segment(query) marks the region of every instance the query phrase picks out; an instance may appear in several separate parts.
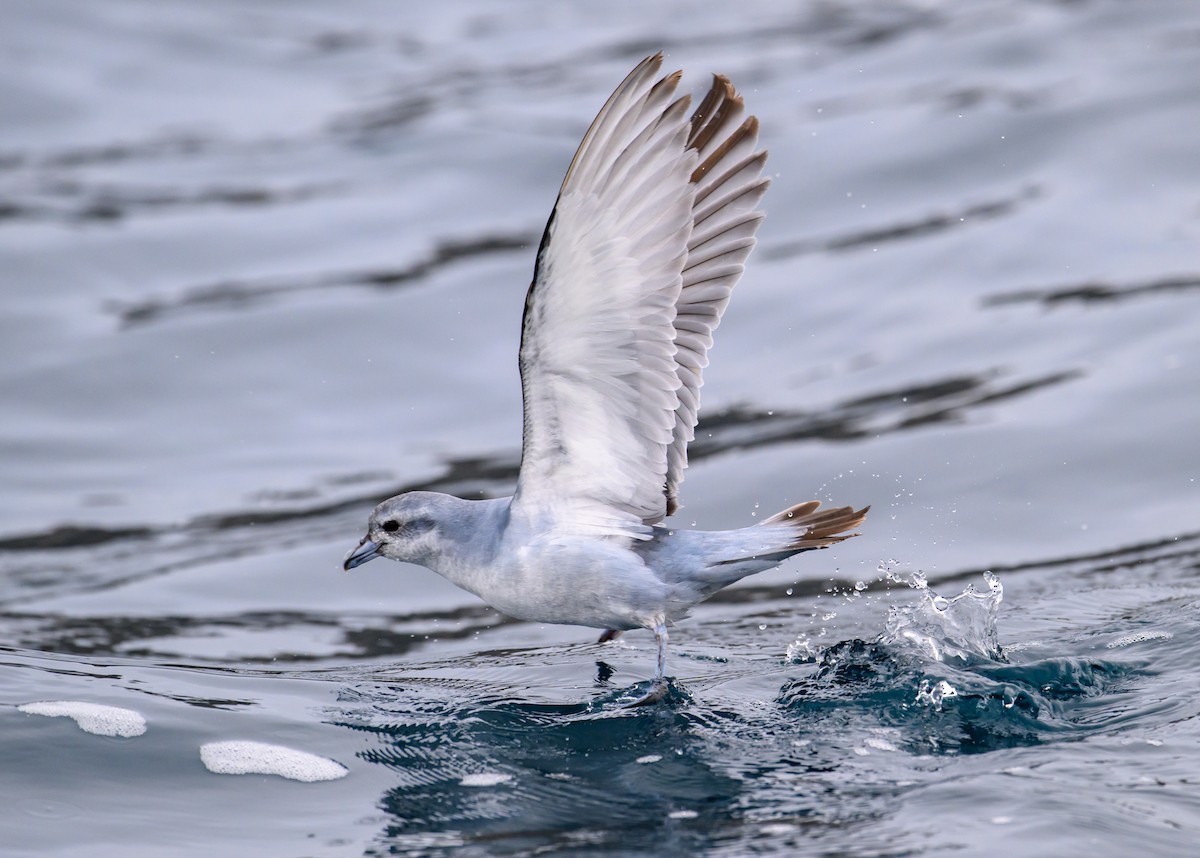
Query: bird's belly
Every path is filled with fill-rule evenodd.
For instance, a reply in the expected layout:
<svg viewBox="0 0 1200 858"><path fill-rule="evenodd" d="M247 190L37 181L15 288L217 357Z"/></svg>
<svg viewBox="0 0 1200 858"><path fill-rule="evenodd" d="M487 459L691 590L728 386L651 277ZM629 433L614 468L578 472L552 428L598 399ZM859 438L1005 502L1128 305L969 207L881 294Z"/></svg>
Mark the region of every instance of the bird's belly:
<svg viewBox="0 0 1200 858"><path fill-rule="evenodd" d="M556 543L526 547L517 552L513 562L500 570L478 594L503 613L528 621L579 625L601 628L626 629L651 626L671 616L671 590L628 549L591 541L583 545Z"/></svg>

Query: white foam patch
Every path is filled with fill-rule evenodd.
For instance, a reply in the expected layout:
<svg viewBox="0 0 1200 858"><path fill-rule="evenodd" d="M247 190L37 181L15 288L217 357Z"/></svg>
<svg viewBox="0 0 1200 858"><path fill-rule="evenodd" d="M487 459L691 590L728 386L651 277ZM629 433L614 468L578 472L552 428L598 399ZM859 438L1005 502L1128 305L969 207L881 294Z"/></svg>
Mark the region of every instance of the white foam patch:
<svg viewBox="0 0 1200 858"><path fill-rule="evenodd" d="M471 787L486 787L498 785L513 780L512 775L500 773L488 773L476 773L464 775L460 782L461 785Z"/></svg>
<svg viewBox="0 0 1200 858"><path fill-rule="evenodd" d="M146 721L142 715L134 710L79 701L43 701L24 704L17 707L20 712L51 717L68 717L74 720L80 728L86 732L98 735L117 737L135 737L144 734L147 728Z"/></svg>
<svg viewBox="0 0 1200 858"><path fill-rule="evenodd" d="M348 775L348 769L335 761L306 752L282 746L250 741L224 741L207 743L200 747L201 760L209 771L219 774L268 774L304 782L314 782L338 779Z"/></svg>
<svg viewBox="0 0 1200 858"><path fill-rule="evenodd" d="M636 763L641 764L646 764L658 762L662 760L662 756L658 754L651 754L643 756L636 759Z"/></svg>
<svg viewBox="0 0 1200 858"><path fill-rule="evenodd" d="M1132 634L1121 637L1107 644L1107 648L1112 649L1123 647L1138 643L1156 640L1160 640L1167 641L1173 638L1172 633L1164 631L1147 631Z"/></svg>

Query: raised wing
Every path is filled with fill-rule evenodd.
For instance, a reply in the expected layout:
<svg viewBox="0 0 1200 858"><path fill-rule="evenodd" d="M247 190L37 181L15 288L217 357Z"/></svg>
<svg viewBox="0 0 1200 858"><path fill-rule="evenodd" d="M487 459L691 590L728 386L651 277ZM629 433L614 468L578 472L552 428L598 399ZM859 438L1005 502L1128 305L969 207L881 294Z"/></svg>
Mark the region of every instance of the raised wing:
<svg viewBox="0 0 1200 858"><path fill-rule="evenodd" d="M686 463L686 448L695 424L700 378L715 327L751 246L761 214L753 211L767 183L759 178L765 153L752 153L758 124L752 117L730 132L742 104L727 80L718 76L699 110L689 118L689 98L672 99L681 75L678 71L655 82L662 60L661 53L640 63L608 100L587 132L569 168L540 246L534 279L526 299L520 358L525 413L522 465L513 511L602 532L640 536L667 514Z"/></svg>

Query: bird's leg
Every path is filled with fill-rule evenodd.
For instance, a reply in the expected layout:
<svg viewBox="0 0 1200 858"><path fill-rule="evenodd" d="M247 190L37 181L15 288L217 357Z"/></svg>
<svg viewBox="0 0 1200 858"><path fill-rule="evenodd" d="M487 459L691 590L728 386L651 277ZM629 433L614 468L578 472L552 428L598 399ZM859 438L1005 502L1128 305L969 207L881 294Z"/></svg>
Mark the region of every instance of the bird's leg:
<svg viewBox="0 0 1200 858"><path fill-rule="evenodd" d="M656 670L652 682L652 687L645 695L629 705L630 708L659 702L665 698L669 690L669 686L665 674L667 647L669 638L665 622L659 621L654 628L655 639L657 646Z"/></svg>
<svg viewBox="0 0 1200 858"><path fill-rule="evenodd" d="M657 655L656 672L654 678L654 682L656 686L662 685L665 691L666 686L665 671L668 641L669 636L664 622L660 622L655 625L654 631L657 648Z"/></svg>

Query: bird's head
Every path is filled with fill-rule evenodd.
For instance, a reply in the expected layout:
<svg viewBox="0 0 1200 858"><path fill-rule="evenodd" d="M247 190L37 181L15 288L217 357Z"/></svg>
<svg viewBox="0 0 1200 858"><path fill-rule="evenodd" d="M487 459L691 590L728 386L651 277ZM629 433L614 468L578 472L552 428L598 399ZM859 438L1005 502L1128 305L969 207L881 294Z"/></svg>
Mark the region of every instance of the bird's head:
<svg viewBox="0 0 1200 858"><path fill-rule="evenodd" d="M379 504L370 516L367 533L358 546L346 556L343 566L348 571L379 556L426 565L429 558L437 549L441 541L440 524L445 518L444 501L450 500L447 496L426 492L409 492L389 499Z"/></svg>

